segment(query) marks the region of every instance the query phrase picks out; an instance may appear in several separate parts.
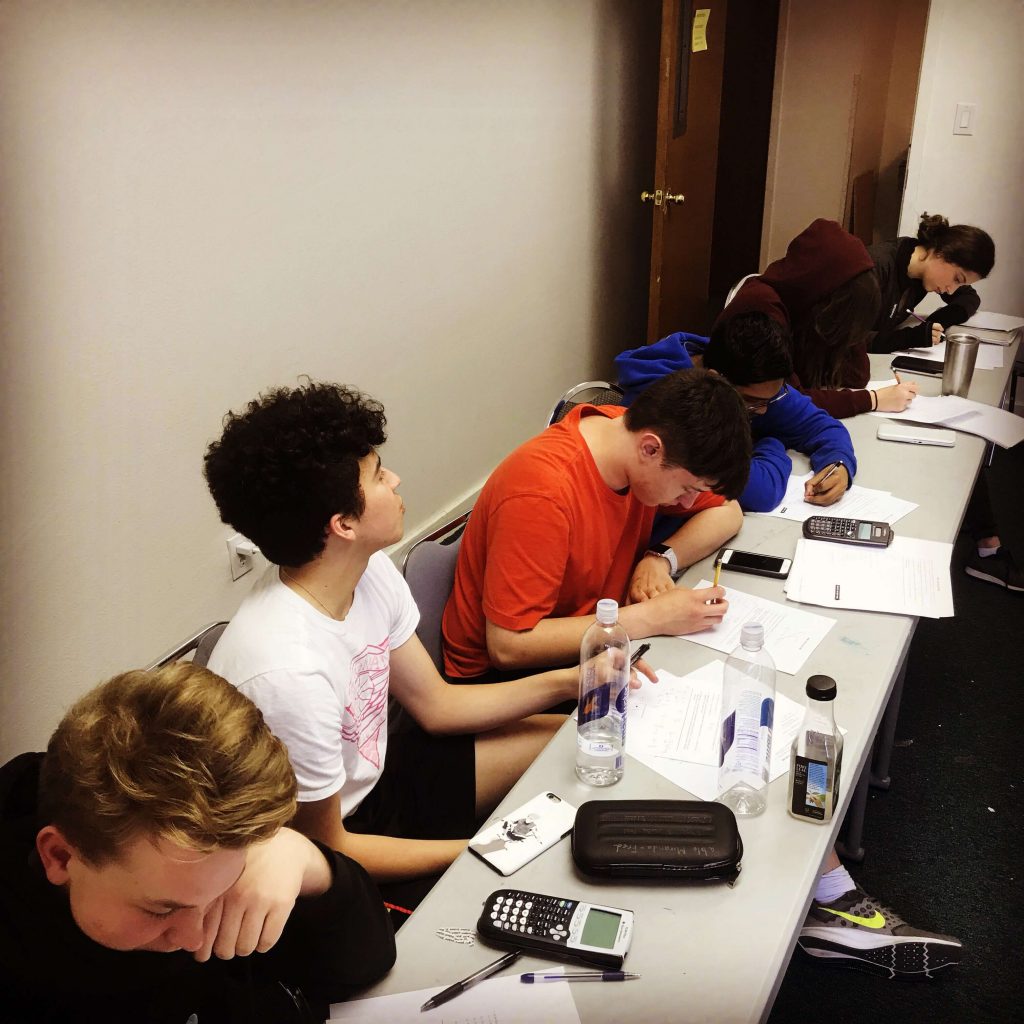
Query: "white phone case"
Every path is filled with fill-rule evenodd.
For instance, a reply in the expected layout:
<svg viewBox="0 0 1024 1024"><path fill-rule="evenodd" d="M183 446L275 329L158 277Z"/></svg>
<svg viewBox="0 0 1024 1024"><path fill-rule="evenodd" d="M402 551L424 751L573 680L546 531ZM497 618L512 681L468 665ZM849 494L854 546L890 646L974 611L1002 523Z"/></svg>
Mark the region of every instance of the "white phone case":
<svg viewBox="0 0 1024 1024"><path fill-rule="evenodd" d="M510 875L568 834L572 830L577 809L551 792L543 792L513 811L489 822L469 843L469 848L503 876Z"/></svg>

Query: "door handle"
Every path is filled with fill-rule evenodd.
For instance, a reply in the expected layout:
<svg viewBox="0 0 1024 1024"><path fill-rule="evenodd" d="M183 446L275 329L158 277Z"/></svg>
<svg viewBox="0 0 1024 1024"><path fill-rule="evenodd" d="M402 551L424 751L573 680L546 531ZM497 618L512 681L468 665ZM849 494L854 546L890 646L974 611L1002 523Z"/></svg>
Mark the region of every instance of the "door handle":
<svg viewBox="0 0 1024 1024"><path fill-rule="evenodd" d="M664 199L665 203L682 204L685 200L685 196L682 194L674 194L665 192Z"/></svg>
<svg viewBox="0 0 1024 1024"><path fill-rule="evenodd" d="M662 204L664 195L663 190L658 189L653 192L645 190L641 192L641 202L654 202L655 206L661 206Z"/></svg>

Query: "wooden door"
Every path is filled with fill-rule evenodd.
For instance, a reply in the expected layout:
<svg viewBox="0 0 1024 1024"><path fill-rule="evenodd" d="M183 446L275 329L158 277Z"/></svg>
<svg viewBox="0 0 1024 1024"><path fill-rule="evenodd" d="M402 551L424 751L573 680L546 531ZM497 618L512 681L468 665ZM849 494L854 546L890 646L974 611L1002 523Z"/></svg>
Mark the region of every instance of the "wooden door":
<svg viewBox="0 0 1024 1024"><path fill-rule="evenodd" d="M653 217L648 326L648 342L678 330L705 334L719 311L726 292L735 280L758 269L778 18L778 0L663 0L655 178L653 188L644 193Z"/></svg>

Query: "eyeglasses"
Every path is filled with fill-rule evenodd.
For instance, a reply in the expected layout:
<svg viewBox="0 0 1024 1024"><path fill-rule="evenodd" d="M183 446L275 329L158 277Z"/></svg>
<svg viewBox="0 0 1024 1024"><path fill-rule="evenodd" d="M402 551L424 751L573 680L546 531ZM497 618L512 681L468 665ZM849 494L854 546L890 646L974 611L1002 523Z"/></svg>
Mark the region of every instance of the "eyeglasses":
<svg viewBox="0 0 1024 1024"><path fill-rule="evenodd" d="M784 399L789 392L788 385L783 384L779 391L773 396L767 399L741 394L742 399L747 407L748 412L752 415L760 415L765 413L770 406Z"/></svg>

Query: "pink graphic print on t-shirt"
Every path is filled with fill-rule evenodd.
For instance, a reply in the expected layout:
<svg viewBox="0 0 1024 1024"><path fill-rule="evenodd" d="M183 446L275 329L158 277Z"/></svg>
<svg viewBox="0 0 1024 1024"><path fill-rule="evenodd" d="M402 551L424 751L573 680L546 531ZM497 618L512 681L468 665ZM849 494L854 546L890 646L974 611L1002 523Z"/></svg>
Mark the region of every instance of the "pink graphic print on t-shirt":
<svg viewBox="0 0 1024 1024"><path fill-rule="evenodd" d="M368 645L350 662L351 682L349 692L350 701L346 706L346 714L342 727L343 742L355 744L361 756L379 770L381 766L380 738L387 725L387 714L389 667L389 643L386 639L382 645Z"/></svg>

